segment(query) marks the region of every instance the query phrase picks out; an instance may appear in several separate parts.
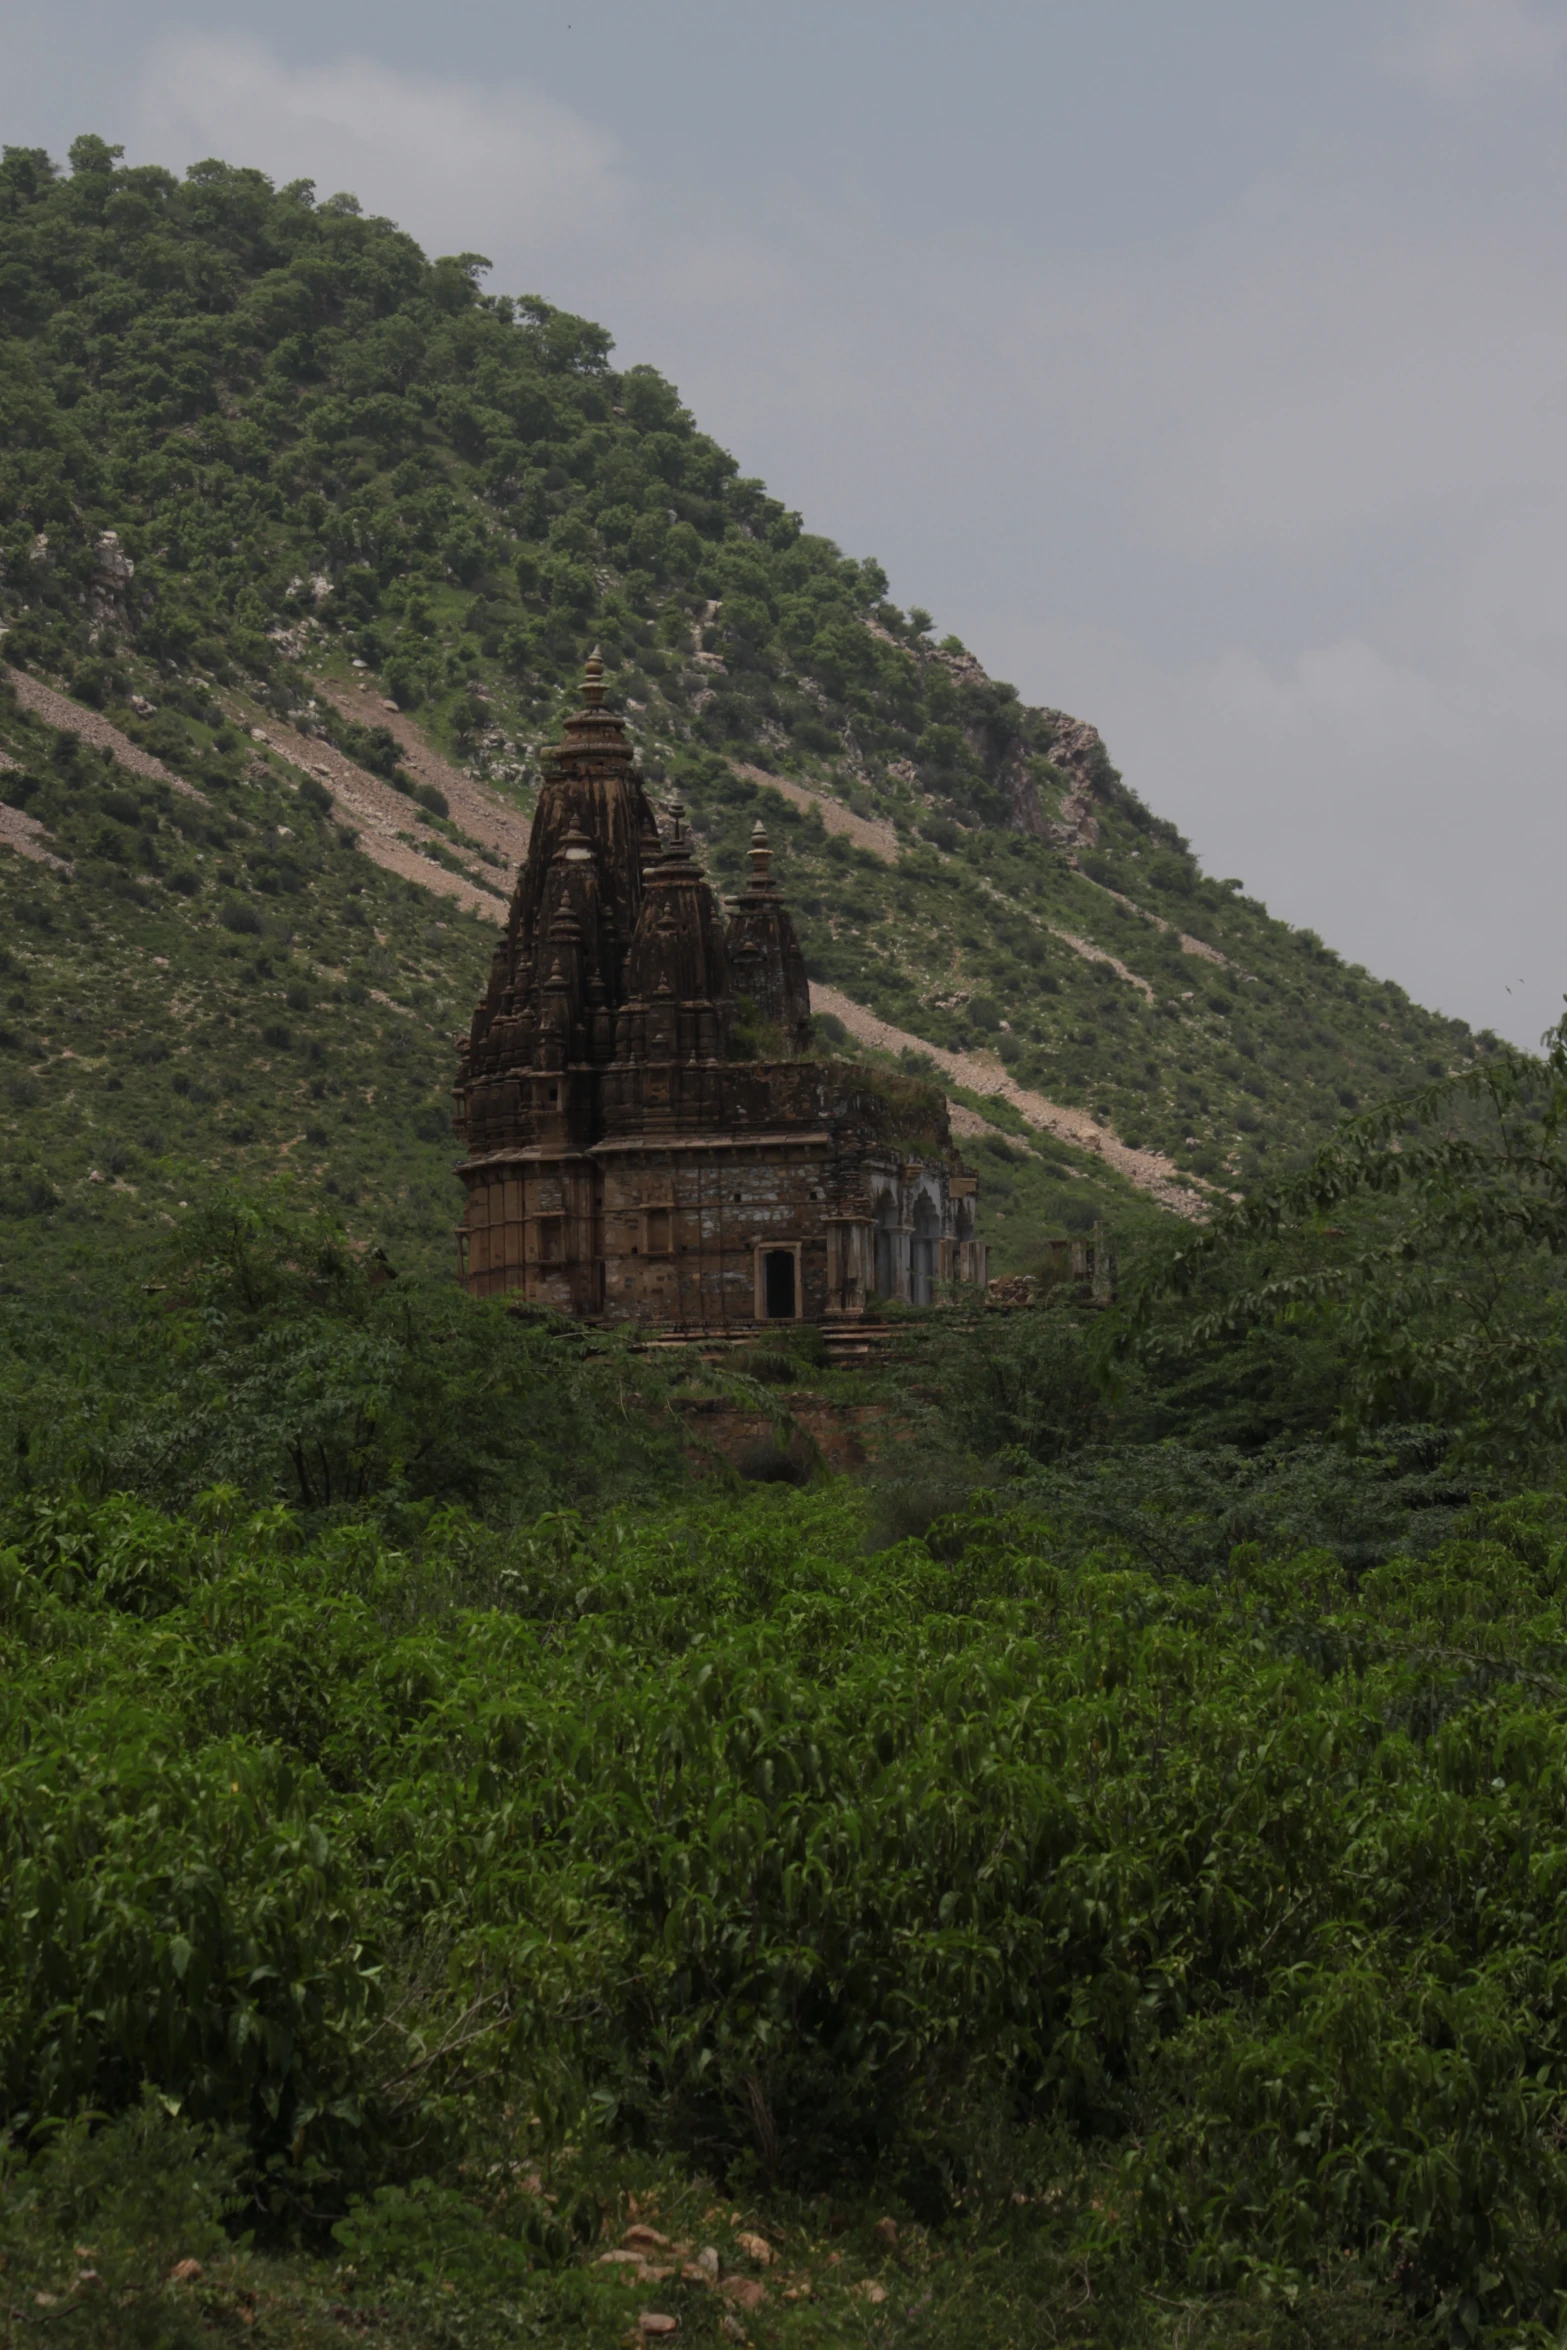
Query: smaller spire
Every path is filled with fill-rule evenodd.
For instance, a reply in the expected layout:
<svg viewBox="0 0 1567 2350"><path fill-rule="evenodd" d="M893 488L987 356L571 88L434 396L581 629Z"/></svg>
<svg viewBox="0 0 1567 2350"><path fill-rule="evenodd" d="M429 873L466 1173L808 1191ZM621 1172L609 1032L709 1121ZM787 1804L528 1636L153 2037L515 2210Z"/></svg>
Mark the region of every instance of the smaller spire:
<svg viewBox="0 0 1567 2350"><path fill-rule="evenodd" d="M770 845L761 821L757 820L754 825L748 853L753 887L769 886Z"/></svg>
<svg viewBox="0 0 1567 2350"><path fill-rule="evenodd" d="M691 841L685 825L686 810L682 801L674 797L665 804L670 827L664 838L663 863L691 865L694 861Z"/></svg>
<svg viewBox="0 0 1567 2350"><path fill-rule="evenodd" d="M593 851L591 843L579 823L573 820L556 854L555 863L580 864L593 861Z"/></svg>

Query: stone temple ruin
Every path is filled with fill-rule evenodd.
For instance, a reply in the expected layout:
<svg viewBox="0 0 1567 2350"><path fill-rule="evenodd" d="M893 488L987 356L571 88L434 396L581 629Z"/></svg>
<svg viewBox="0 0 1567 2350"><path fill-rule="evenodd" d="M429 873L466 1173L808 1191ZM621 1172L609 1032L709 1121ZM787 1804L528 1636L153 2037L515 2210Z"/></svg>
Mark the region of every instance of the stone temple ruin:
<svg viewBox="0 0 1567 2350"><path fill-rule="evenodd" d="M813 1059L806 967L758 825L752 843L750 881L724 922L675 803L662 836L619 717L606 708L602 665L595 654L561 744L549 755L528 851L462 1057L455 1093L466 1207L459 1233L460 1278L475 1295L512 1292L575 1317L702 1335L745 1334L763 1322L863 1320L883 1300L930 1305L947 1283L986 1284L986 1246L975 1237L976 1180L957 1160L940 1098L850 1065Z"/></svg>

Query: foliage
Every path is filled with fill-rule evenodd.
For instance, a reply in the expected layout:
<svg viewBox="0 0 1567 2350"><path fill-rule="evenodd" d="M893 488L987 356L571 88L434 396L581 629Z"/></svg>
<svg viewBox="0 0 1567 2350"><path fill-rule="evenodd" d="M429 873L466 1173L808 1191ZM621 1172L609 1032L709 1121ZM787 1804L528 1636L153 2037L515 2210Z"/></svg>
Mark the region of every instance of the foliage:
<svg viewBox="0 0 1567 2350"><path fill-rule="evenodd" d="M1358 1448L1324 1444L1271 1445L1256 1451L1166 1441L1156 1446L1102 1444L1015 1478L1013 1487L1078 1541L1112 1539L1150 1573L1204 1582L1224 1573L1238 1552L1269 1556L1316 1550L1332 1556L1352 1578L1396 1551L1424 1552L1449 1535L1476 1494L1473 1486L1444 1465L1441 1438L1429 1429L1390 1431L1394 1441Z"/></svg>
<svg viewBox="0 0 1567 2350"><path fill-rule="evenodd" d="M1414 1418L1440 1425L1459 1454L1514 1470L1558 1455L1567 1429L1567 1342L1560 1261L1567 1246L1567 1027L1549 1034L1543 1059L1505 1051L1473 1072L1451 1077L1349 1120L1299 1173L1249 1195L1147 1269L1117 1342L1155 1359L1269 1325L1325 1329L1346 1374L1339 1424L1363 1429Z"/></svg>
<svg viewBox="0 0 1567 2350"><path fill-rule="evenodd" d="M208 2336L199 2303L171 2274L182 2261L197 2271L227 2248L222 2222L239 2201L235 2180L241 2149L222 2134L179 2118L150 2089L105 2128L84 2112L49 2134L39 2158L25 2165L11 2153L0 2186L0 2341L35 2338L41 2326L65 2324L69 2340L145 2350L188 2350Z"/></svg>
<svg viewBox="0 0 1567 2350"><path fill-rule="evenodd" d="M78 1344L77 1362L42 1379L25 1351L0 1368L0 1400L13 1420L12 1475L23 1491L74 1481L101 1493L124 1487L177 1504L212 1486L313 1512L451 1505L530 1515L548 1503L594 1493L601 1503L666 1481L675 1467L674 1443L659 1424L666 1386L621 1343L584 1338L548 1315L524 1316L505 1300L472 1301L450 1283L395 1273L381 1253L351 1248L334 1216L274 1193L216 1192L190 1214L122 1351Z"/></svg>
<svg viewBox="0 0 1567 2350"><path fill-rule="evenodd" d="M185 1235L187 1304L170 1333L175 1375L166 1397L126 1433L125 1466L138 1486L176 1493L221 1480L264 1494L270 1487L306 1510L354 1506L366 1500L518 1508L592 1488L601 1500L656 1478L664 1462L644 1415L625 1407L643 1401L649 1385L626 1350L602 1345L587 1356L580 1336L545 1315L522 1319L508 1300L471 1301L448 1282L399 1278L376 1256L352 1256L337 1228L232 1198L208 1209Z"/></svg>
<svg viewBox="0 0 1567 2350"><path fill-rule="evenodd" d="M156 1609L126 1602L124 1504L89 1514L72 1563L46 1514L13 1519L5 1591L8 1952L2 2058L13 2127L91 2106L133 2111L146 2079L195 2117L246 2131L253 2179L407 2190L440 2139L460 2146L499 2097L537 2116L534 2144L585 2122L730 2178L895 2196L932 2219L1040 2151L1029 2129L1062 2128L1115 2165L1114 2256L1210 2292L1263 2273L1327 2283L1345 2254L1444 2324L1550 2315L1567 2197L1552 2121L1564 2091L1548 1833L1563 1765L1562 1508L1544 1496L1500 1506L1428 1553L1362 1571L1354 1597L1330 1553L1242 1550L1204 1586L1155 1580L1049 1516L993 1504L868 1559L850 1490L717 1497L590 1528L560 1516L505 1538L449 1514L403 1555L347 1526L302 1548L276 1517L143 1522L142 1543L180 1560ZM985 2135L996 2113L1024 2130L1010 2158Z"/></svg>

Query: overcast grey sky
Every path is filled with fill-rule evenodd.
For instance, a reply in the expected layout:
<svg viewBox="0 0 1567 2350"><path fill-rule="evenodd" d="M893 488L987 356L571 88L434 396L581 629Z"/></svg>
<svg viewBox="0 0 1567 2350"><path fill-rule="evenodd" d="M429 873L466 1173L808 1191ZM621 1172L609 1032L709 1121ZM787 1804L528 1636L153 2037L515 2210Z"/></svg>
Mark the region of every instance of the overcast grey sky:
<svg viewBox="0 0 1567 2350"><path fill-rule="evenodd" d="M211 154L355 192L436 249L488 254L496 290L536 291L607 324L623 357L657 364L742 465L852 553L880 555L899 601L924 605L1027 696L1094 719L1131 784L1190 835L1205 863L1433 1005L1532 1044L1567 989L1567 0L1032 0L558 0L272 0L268 10L141 0L5 0L0 136L60 153L84 129L175 167Z"/></svg>

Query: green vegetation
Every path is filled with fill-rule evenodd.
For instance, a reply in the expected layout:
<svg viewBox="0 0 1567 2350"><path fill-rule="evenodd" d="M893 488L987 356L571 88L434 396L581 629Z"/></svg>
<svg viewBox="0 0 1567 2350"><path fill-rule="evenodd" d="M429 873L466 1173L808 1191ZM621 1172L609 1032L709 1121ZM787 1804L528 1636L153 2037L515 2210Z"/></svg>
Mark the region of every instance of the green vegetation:
<svg viewBox="0 0 1567 2350"><path fill-rule="evenodd" d="M376 2341L619 2340L642 2307L707 2340L976 2343L1551 2342L1567 2295L1557 1825L1567 1753L1559 1339L1567 1038L1359 1120L1304 1173L1142 1265L1128 1307L917 1321L890 1376L813 1371L809 1340L716 1369L474 1301L387 1267L284 1198L209 1200L170 1239L158 1283L107 1341L77 1317L8 1368L0 1601L8 1689L0 1724L0 2082L10 2134L0 2318L16 2339L47 2309L89 2341L184 2341L241 2321L302 2344L347 2321ZM885 1444L864 1478L687 1477L682 1405L728 1392L787 1429L808 1388L883 1409Z"/></svg>
<svg viewBox="0 0 1567 2350"><path fill-rule="evenodd" d="M1562 1763L1561 1505L1544 1497L1495 1511L1421 1562L1394 1558L1349 1590L1329 1554L1234 1559L1205 1586L1153 1577L1026 1514L983 1509L867 1558L859 1502L844 1486L494 1534L450 1513L405 1552L350 1524L310 1539L212 1495L184 1522L129 1502L13 1510L5 1555L7 1987L0 2033L13 2129L82 2107L136 2114L144 2080L194 2133L169 2155L196 2169L205 2127L229 2133L221 2200L268 2241L367 2196L377 2224L338 2222L334 2299L455 2284L466 2324L580 2321L586 2340L615 2340L634 2304L614 2272L579 2265L618 2237L650 2164L770 2212L823 2305L756 2320L759 2339L862 2338L822 2256L836 2238L864 2274L878 2204L930 2235L930 2340L1031 2340L1009 2296L1043 2290L1058 2340L1113 2341L1168 2301L1217 2329L1275 2293L1337 2340L1364 2340L1401 2305L1452 2323L1555 2318L1566 2185L1553 2124L1563 2091L1553 1848ZM5 2285L70 2291L67 2246L47 2237ZM705 2285L669 2298L704 2339Z"/></svg>
<svg viewBox="0 0 1567 2350"><path fill-rule="evenodd" d="M121 1304L112 1332L45 1316L15 1315L0 1378L18 1482L24 1490L137 1491L178 1506L219 1485L311 1514L360 1508L428 1510L452 1503L531 1514L553 1503L649 1490L672 1468L665 1444L625 1408L646 1386L625 1346L576 1332L543 1313L524 1318L500 1301L477 1312L451 1281L395 1274L381 1253L355 1252L324 1213L300 1214L286 1194L253 1200L219 1194L190 1216L146 1297Z"/></svg>
<svg viewBox="0 0 1567 2350"><path fill-rule="evenodd" d="M124 771L77 739L27 720L0 689L0 730L20 764L0 784L46 826L72 875L0 851L0 891L11 918L0 945L0 1296L33 1301L67 1287L93 1312L137 1265L149 1279L154 1256L187 1202L233 1171L260 1180L291 1173L357 1212L399 1264L446 1262L451 1228L450 1039L490 952L486 927L354 854L349 837L269 764L217 729L210 745L181 754L178 771L206 795L197 802Z"/></svg>
<svg viewBox="0 0 1567 2350"><path fill-rule="evenodd" d="M1475 1063L1474 1042L1210 880L1060 713L1032 711L734 469L658 378L548 303L486 296L474 257L430 263L389 224L216 163L176 180L81 140L69 176L13 150L0 173L0 601L7 658L101 712L195 793L55 733L0 684L0 787L67 870L0 850L0 2342L134 2343L621 2344L655 2311L694 2343L1191 2346L1549 2345L1566 2321L1561 1821L1567 1737L1562 1258L1567 1241L1567 1042ZM435 859L465 843L386 729L342 723L317 688L360 662L469 770L526 808L565 683L598 635L654 776L678 780L725 880L758 812L777 836L816 972L924 1042L876 1055L825 1019L823 1043L909 1137L932 1132L931 1048L964 1049L1246 1194L1194 1234L982 1086L958 1088L1003 1265L1112 1215L1126 1303L908 1318L879 1368L826 1368L807 1334L715 1364L457 1295L448 1280L450 1036L484 971L494 930L361 856L316 781L251 738L247 711L290 718L403 788L409 844ZM795 781L893 828L891 865L749 771ZM829 1475L808 1434L836 1420L868 1438L863 1471ZM772 1434L722 1459L725 1406Z"/></svg>

